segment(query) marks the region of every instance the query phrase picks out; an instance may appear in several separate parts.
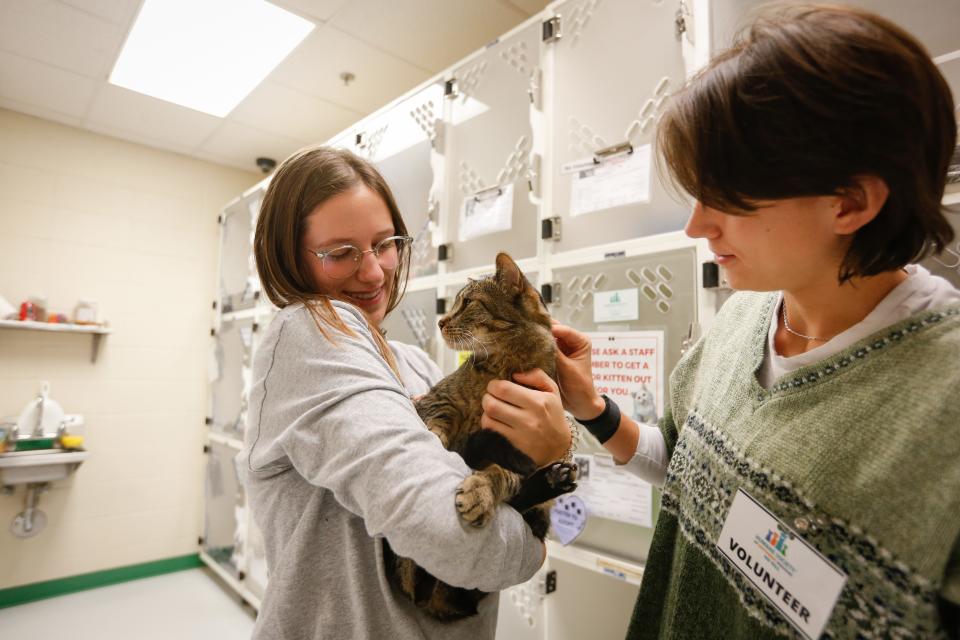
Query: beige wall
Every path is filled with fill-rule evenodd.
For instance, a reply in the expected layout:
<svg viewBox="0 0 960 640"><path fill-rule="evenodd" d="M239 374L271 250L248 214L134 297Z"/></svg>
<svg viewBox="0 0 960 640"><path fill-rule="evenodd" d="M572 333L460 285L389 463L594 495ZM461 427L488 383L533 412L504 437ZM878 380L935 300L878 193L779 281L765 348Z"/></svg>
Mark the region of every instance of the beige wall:
<svg viewBox="0 0 960 640"><path fill-rule="evenodd" d="M210 345L211 303L215 295L218 234L217 216L222 206L258 180L261 176L137 145L0 109L0 294L15 306L34 292L47 295L50 310L71 313L78 297L97 299L101 319L107 319L114 332L103 340L97 363L91 363L92 337L0 329L0 416L15 415L36 394L43 379L51 382L51 396L69 413L80 413L86 418L86 445L92 456L70 480L59 482L41 498L40 507L48 517L47 529L33 538L21 540L9 533L9 524L22 507L23 488L12 495L0 495L0 588L194 553L201 530L204 455L202 449L207 400L206 376Z"/></svg>

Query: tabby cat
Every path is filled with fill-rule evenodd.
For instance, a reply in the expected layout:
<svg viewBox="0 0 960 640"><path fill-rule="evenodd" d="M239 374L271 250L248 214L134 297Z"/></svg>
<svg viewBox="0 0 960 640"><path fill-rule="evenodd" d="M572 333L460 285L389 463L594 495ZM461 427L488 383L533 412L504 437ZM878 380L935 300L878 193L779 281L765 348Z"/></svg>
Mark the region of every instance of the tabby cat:
<svg viewBox="0 0 960 640"><path fill-rule="evenodd" d="M558 462L538 471L534 462L498 433L480 428L481 401L488 383L494 379L510 379L513 373L539 368L556 379L554 348L549 315L539 295L507 253L497 255L495 276L469 282L458 294L452 310L439 320L442 336L453 349L472 349L472 356L455 372L442 380L417 402L418 414L446 448L461 455L474 471L459 487L455 500L457 511L464 520L479 528L487 524L500 502L507 502L522 513L534 534L542 540L549 529L549 511L552 498L575 489L575 466ZM392 584L430 615L443 620L457 620L477 613L477 604L487 593L446 585L408 559L396 556L384 539L386 573Z"/></svg>

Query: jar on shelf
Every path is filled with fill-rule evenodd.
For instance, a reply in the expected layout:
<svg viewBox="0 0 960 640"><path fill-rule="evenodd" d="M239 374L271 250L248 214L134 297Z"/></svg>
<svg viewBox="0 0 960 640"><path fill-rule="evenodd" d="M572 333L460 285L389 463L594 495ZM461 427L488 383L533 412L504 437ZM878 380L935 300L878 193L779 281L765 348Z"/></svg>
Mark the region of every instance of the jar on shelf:
<svg viewBox="0 0 960 640"><path fill-rule="evenodd" d="M97 302L85 299L79 299L73 314L73 322L76 324L96 324L97 318Z"/></svg>
<svg viewBox="0 0 960 640"><path fill-rule="evenodd" d="M31 303L33 308L33 318L31 319L41 322L47 321L47 300L45 296L41 295L33 295L28 298L29 303Z"/></svg>

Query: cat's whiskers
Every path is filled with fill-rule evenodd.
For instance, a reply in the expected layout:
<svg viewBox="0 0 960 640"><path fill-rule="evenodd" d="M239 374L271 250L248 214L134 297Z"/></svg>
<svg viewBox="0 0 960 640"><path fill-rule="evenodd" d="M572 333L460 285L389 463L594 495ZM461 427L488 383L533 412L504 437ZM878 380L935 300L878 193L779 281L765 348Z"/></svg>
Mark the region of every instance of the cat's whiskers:
<svg viewBox="0 0 960 640"><path fill-rule="evenodd" d="M474 344L478 345L482 348L484 352L483 359L489 358L489 350L485 342L481 339L476 336L471 332L467 330L464 330L469 340Z"/></svg>
<svg viewBox="0 0 960 640"><path fill-rule="evenodd" d="M447 330L449 339L453 344L453 348L458 351L471 351L471 344L470 340L471 336L468 331L458 328L449 328Z"/></svg>

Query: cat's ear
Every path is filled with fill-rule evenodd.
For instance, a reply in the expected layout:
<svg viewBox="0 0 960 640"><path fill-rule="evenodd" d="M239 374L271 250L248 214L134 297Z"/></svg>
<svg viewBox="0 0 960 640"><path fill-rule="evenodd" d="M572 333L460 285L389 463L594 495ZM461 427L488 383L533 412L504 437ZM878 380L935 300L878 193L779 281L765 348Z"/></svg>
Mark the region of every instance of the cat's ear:
<svg viewBox="0 0 960 640"><path fill-rule="evenodd" d="M514 261L508 254L501 252L496 256L496 273L495 277L496 281L507 294L514 296L521 294L526 289L526 284L524 276Z"/></svg>

